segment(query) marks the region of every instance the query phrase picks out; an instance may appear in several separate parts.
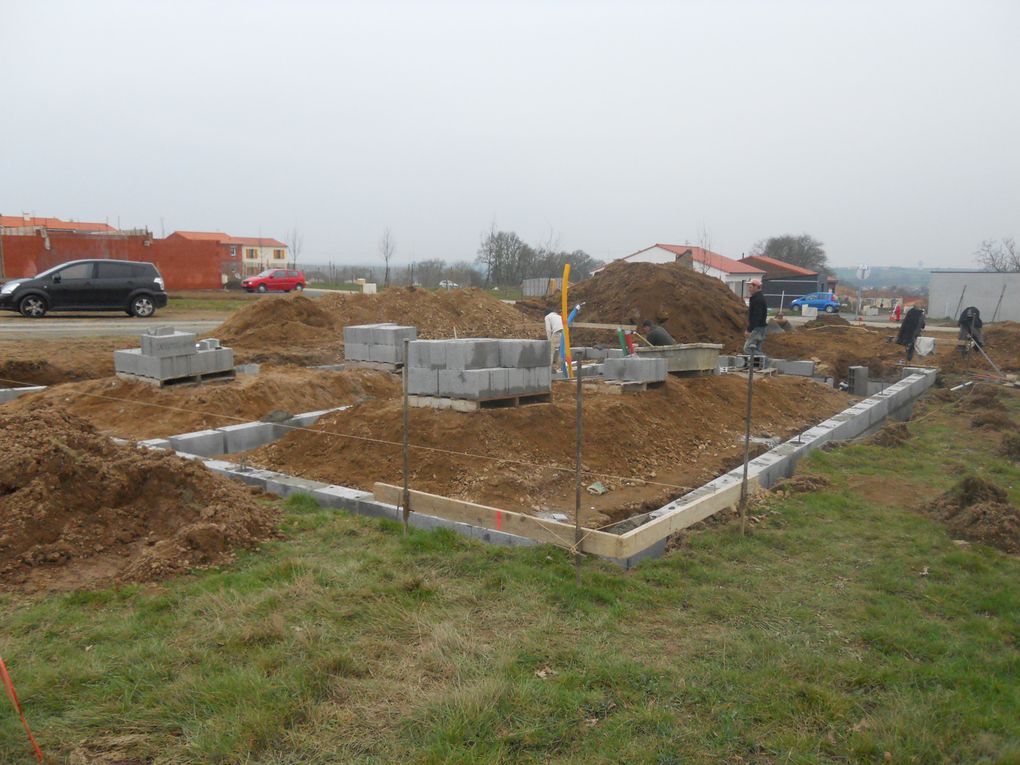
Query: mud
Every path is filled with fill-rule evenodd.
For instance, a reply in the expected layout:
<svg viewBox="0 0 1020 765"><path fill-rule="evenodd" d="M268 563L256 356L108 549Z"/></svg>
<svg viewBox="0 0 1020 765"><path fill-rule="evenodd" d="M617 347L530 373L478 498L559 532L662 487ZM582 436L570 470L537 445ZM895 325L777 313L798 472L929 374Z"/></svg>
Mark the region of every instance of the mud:
<svg viewBox="0 0 1020 765"><path fill-rule="evenodd" d="M1020 510L1009 502L1005 490L993 483L977 476L967 476L934 501L922 509L943 523L953 537L986 544L1012 554L1020 553Z"/></svg>
<svg viewBox="0 0 1020 765"><path fill-rule="evenodd" d="M257 375L240 375L234 380L159 389L143 383L110 378L54 386L38 393L23 396L6 406L13 410L26 412L50 409L71 413L86 420L102 433L127 438L146 439L258 420L273 411L282 410L293 414L356 403L374 398L393 398L399 396L402 384L396 375L368 370L348 370L336 372L288 367L263 367Z"/></svg>
<svg viewBox="0 0 1020 765"><path fill-rule="evenodd" d="M668 379L665 388L628 396L588 395L584 400L584 485L598 480L610 490L605 496L584 496L582 521L599 524L655 507L709 480L741 456L746 381L733 375L710 378ZM410 415L412 488L525 512L555 510L573 516L575 402L572 384L555 385L552 403L466 413L412 408ZM400 400L373 400L320 420L313 432L299 432L248 454L249 463L309 478L371 490L375 481L399 483L402 475L402 408ZM785 436L847 407L850 397L811 381L795 378L776 378L756 381L753 435Z"/></svg>
<svg viewBox="0 0 1020 765"><path fill-rule="evenodd" d="M269 505L256 501L248 488L212 474L201 465L167 453L117 445L72 414L51 410L30 413L0 409L0 586L27 589L71 589L159 579L231 560L237 549L253 547L276 534L277 512Z"/></svg>

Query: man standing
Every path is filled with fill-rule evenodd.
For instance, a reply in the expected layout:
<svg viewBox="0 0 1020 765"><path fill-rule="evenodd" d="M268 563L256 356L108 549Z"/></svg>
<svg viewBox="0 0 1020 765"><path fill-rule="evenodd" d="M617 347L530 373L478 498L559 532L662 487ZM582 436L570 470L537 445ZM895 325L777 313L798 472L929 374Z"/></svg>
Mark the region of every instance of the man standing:
<svg viewBox="0 0 1020 765"><path fill-rule="evenodd" d="M924 312L915 302L905 315L895 342L906 347L906 362L910 362L913 357L917 338L925 327Z"/></svg>
<svg viewBox="0 0 1020 765"><path fill-rule="evenodd" d="M641 333L652 346L659 346L674 345L675 341L672 337L662 326L653 324L649 320L645 320L640 326Z"/></svg>
<svg viewBox="0 0 1020 765"><path fill-rule="evenodd" d="M555 311L551 311L545 315L545 328L547 337L551 344L550 353L550 367L555 369L558 363L565 361L565 350L564 343L563 322L561 314ZM572 326L575 318L579 312L583 304L577 304L568 315L568 326Z"/></svg>
<svg viewBox="0 0 1020 765"><path fill-rule="evenodd" d="M760 280L755 279L748 282L750 290L750 296L748 308L748 323L745 343L743 349L745 354L760 354L762 342L765 338L767 330L767 302L762 291L762 284Z"/></svg>

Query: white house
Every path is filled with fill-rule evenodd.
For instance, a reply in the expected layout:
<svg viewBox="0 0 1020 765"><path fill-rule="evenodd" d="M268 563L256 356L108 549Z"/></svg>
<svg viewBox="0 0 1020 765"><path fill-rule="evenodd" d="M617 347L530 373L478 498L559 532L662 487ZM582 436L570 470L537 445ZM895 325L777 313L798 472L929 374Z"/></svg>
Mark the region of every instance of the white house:
<svg viewBox="0 0 1020 765"><path fill-rule="evenodd" d="M614 262L680 263L698 272L720 279L738 296L745 297L749 294L746 288L747 282L753 279L761 280L766 275L763 270L697 246L689 245L675 245L659 243L618 259Z"/></svg>

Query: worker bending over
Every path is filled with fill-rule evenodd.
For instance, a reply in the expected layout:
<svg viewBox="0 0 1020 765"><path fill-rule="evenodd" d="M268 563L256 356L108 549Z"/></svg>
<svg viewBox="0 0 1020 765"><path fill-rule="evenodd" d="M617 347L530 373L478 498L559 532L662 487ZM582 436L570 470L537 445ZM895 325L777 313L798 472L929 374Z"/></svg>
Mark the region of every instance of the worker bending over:
<svg viewBox="0 0 1020 765"><path fill-rule="evenodd" d="M638 330L652 346L659 346L674 345L675 341L672 337L662 326L654 324L648 320L644 320L639 326Z"/></svg>

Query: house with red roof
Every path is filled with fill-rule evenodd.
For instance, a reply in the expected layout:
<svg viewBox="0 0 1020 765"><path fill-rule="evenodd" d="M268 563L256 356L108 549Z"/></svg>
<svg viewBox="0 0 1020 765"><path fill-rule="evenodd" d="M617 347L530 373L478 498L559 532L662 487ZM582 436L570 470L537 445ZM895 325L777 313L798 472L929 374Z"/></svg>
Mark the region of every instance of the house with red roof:
<svg viewBox="0 0 1020 765"><path fill-rule="evenodd" d="M741 297L749 295L746 284L753 279L763 279L765 273L763 269L740 262L698 246L658 243L619 259L615 262L679 263L700 273L720 279L736 294Z"/></svg>
<svg viewBox="0 0 1020 765"><path fill-rule="evenodd" d="M241 257L242 276L251 276L269 268L286 267L289 253L287 245L273 238L263 237L235 237L222 232L176 231L166 239L178 238L187 241L212 241L218 243L228 250L231 258Z"/></svg>
<svg viewBox="0 0 1020 765"><path fill-rule="evenodd" d="M89 233L108 233L117 232L117 229L106 223L75 221L66 221L53 217L38 217L24 214L18 216L0 215L0 228L5 233L10 235L35 233L41 230L60 232Z"/></svg>
<svg viewBox="0 0 1020 765"><path fill-rule="evenodd" d="M763 292L770 307L778 308L789 305L792 299L816 292L833 292L836 282L835 278L822 273L766 256L753 255L742 258L741 262L753 267L760 268L765 272L763 283Z"/></svg>

